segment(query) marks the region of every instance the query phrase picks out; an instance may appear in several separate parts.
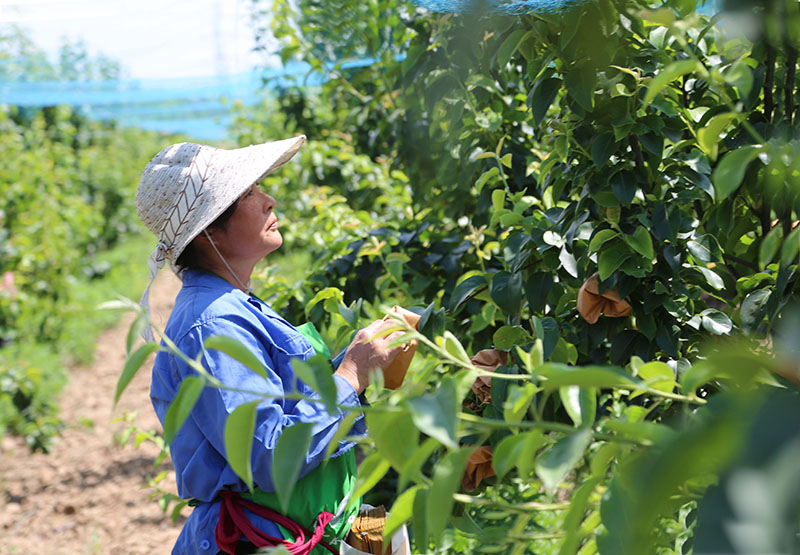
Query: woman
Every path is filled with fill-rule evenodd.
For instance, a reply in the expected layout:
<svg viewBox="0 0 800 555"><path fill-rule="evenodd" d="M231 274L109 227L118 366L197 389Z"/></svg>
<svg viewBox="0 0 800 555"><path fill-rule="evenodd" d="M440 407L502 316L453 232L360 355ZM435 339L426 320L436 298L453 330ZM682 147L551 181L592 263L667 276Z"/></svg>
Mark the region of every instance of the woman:
<svg viewBox="0 0 800 555"><path fill-rule="evenodd" d="M349 411L339 410L331 416L318 401L281 399L288 392L317 397L311 389L296 378L291 366L291 358L308 359L316 354L307 339L250 291L250 276L257 262L282 245L274 199L260 190L256 182L288 161L306 140L300 137L232 150L187 143L170 146L155 156L145 168L137 195L137 210L141 219L158 238L159 244L150 259L151 279L166 260L184 282L164 332L190 359L200 355L203 366L232 390L206 387L170 447L180 497L192 499L193 508L172 553L247 553L287 536L294 553L307 553L317 545L323 530L330 540L345 534L353 512L344 513L355 472L352 440L339 441L331 458L323 463L329 445ZM339 406L359 408L358 395L367 387L370 371L386 368L402 347L386 348L396 334L368 340L393 323L378 320L357 333L334 375ZM312 423L312 436L287 515L276 515L260 507L276 509L271 462L276 442L285 428L299 422ZM227 416L240 404L266 398L258 405L252 460L255 491L250 493L225 459L224 429ZM195 373L179 358L163 350L155 359L150 396L161 423L184 378ZM246 345L265 367L268 380L217 350L204 351L204 340L217 334L232 337ZM288 516L306 529L306 537L295 540L281 517ZM358 417L349 435L364 434L363 416ZM147 306L147 290L141 302ZM282 531L275 522L284 522Z"/></svg>

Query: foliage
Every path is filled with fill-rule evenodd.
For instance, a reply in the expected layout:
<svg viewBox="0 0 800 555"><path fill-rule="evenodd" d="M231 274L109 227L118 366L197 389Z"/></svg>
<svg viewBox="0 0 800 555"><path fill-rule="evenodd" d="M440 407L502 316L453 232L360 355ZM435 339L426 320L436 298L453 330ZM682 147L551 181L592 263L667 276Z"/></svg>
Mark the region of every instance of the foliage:
<svg viewBox="0 0 800 555"><path fill-rule="evenodd" d="M451 549L522 549L524 534L542 527L561 538L549 543L561 552L684 552L692 548L693 508L714 476L730 465L741 448L727 422L751 423L745 412L728 419L737 394L757 409L761 393L727 391L750 368L775 367L763 343L786 318L788 302L797 295L798 185L796 118L797 6L791 2L768 2L761 9L743 8L754 34L741 36L734 11L713 19L695 12L695 2L596 2L556 16L483 17L475 15L433 15L396 1L270 3L273 30L285 59L298 55L330 79L317 91L278 91L282 127L322 139L339 134L374 161L384 160L410 184L410 201L400 217L372 210L373 225L350 231L348 249L312 250L316 262L309 279L274 296L275 304L297 322L310 318L339 345L359 323L358 316L379 317L381 303L424 307L422 332L437 348L414 364L413 384L373 403L424 434L398 459L382 440L385 429L370 422L376 453L390 461L433 458L452 461L451 472L459 473L461 445L489 444L503 477L452 508ZM422 521L451 505L433 506L424 492L446 477L428 469L420 475L393 463L401 477L395 510L412 515L419 551L448 543ZM441 349L457 354L456 342L470 354L491 346L511 353L505 379L493 378L490 403L478 404L469 386L475 375L446 372ZM632 305L632 316L589 323L579 316L575 302L582 284L597 271L603 290L615 290ZM462 410L436 415L434 430L413 419L419 398L441 407L445 395ZM571 509L541 523L519 507L558 501L560 495L572 499ZM749 349L766 356L705 363L732 348L728 338L752 338ZM343 35L331 35L326 22L351 19ZM667 458L695 448L694 467ZM313 220L303 223L306 236L329 237ZM364 69L347 66L348 56L376 60ZM469 543L476 525L482 528L479 545ZM336 191L342 182L329 175L324 184ZM273 278L262 289L267 296L278 288ZM476 509L504 504L497 515ZM282 195L294 203L295 191L283 188ZM641 526L630 526L629 515L637 515ZM648 536L625 535L619 527ZM328 155L325 166L340 164ZM682 473L668 474L677 463Z"/></svg>
<svg viewBox="0 0 800 555"><path fill-rule="evenodd" d="M51 62L46 55L27 35L24 29L16 25L0 25L0 81L22 81L26 82L37 81L73 81L80 80L87 81L120 79L121 67L118 62L103 55L91 56L84 40L71 41L63 38L56 60Z"/></svg>
<svg viewBox="0 0 800 555"><path fill-rule="evenodd" d="M56 429L53 400L63 380L62 358L85 362L91 355L93 338L100 332L97 324L108 320L88 315L99 300L97 294L116 295L131 287L136 275L128 271L129 260L109 259L103 252L118 245L123 238L140 232L132 200L142 166L163 145L156 134L90 122L66 106L31 110L5 106L0 112L0 146L4 154L0 167L0 181L4 194L0 206L0 358L0 376L4 384L0 396L0 428L30 437L32 448L46 448L47 440ZM48 351L44 365L34 361L36 351ZM119 262L118 269L111 273L111 262ZM72 318L87 318L68 326ZM91 282L88 287L81 288L79 284Z"/></svg>
<svg viewBox="0 0 800 555"><path fill-rule="evenodd" d="M304 131L311 139L300 160L267 180L294 224L283 247L311 251L309 278L295 284L266 269L260 294L296 323L311 319L338 350L354 331L398 303L421 313L420 331L405 330L420 342L420 351L401 390L367 389L370 455L361 468L360 484L374 484L393 471L397 489L388 528L410 521L416 552L675 553L754 552L753 526L768 526L741 499L796 488L796 473L790 465L798 428L769 407L797 404L797 353L775 354L781 337L795 337L790 307L798 291L798 140L795 127L798 5L774 0L747 12L754 35L742 36L733 26L740 18L698 15L694 1L596 1L559 15L433 15L394 0L259 2L256 14L269 12L284 61L299 55L329 80L318 89L279 90L265 105L278 110L241 128L240 140ZM577 310L582 285L596 273L603 293L613 290L631 305L631 315L589 323ZM763 548L791 552L798 527L797 508L789 494L777 498ZM468 492L461 483L470 455L479 447L491 448L493 476ZM506 362L491 372L473 364L470 356L490 347L505 353ZM232 455L244 481L249 475L247 452L239 441ZM751 456L770 429L780 437L761 458ZM713 520L722 513L737 517L742 534ZM375 60L366 68L347 64L349 55ZM244 418L229 433L249 437ZM191 401L187 394L178 404L183 415ZM198 373L209 385L218 385L198 366ZM339 21L345 33L330 33Z"/></svg>

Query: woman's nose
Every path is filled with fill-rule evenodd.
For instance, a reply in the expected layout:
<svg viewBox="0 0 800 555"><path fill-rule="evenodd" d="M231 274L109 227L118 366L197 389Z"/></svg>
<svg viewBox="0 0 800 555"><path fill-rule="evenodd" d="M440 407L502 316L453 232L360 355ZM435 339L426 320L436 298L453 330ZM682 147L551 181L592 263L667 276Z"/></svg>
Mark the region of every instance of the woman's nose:
<svg viewBox="0 0 800 555"><path fill-rule="evenodd" d="M269 209L274 209L276 205L276 201L273 197L268 194L265 194L266 198L265 203L266 208Z"/></svg>

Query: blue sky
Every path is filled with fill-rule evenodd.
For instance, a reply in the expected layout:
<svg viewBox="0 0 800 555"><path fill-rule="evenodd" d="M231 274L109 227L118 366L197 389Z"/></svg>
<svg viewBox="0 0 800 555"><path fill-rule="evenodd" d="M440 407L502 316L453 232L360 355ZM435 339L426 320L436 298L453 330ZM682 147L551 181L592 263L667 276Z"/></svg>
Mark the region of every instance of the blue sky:
<svg viewBox="0 0 800 555"><path fill-rule="evenodd" d="M266 64L268 60L252 51L254 44L252 31L248 21L250 0L0 0L0 24L16 23L26 30L35 43L52 57L64 38L85 40L92 54L101 53L122 63L124 77L139 79L204 76L240 73Z"/></svg>

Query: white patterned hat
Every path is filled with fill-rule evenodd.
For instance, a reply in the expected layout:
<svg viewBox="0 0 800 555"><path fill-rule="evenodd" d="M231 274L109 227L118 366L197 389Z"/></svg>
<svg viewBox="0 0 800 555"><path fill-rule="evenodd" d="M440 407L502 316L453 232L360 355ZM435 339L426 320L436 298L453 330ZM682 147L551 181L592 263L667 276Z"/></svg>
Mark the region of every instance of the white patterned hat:
<svg viewBox="0 0 800 555"><path fill-rule="evenodd" d="M143 173L136 197L137 212L142 221L158 239L158 243L148 262L151 278L140 304L149 310L148 304L149 290L157 272L167 260L174 272L180 272L175 263L188 244L229 207L252 185L290 160L307 139L303 134L294 138L229 150L191 143L182 143L169 146L157 154L148 164Z"/></svg>

